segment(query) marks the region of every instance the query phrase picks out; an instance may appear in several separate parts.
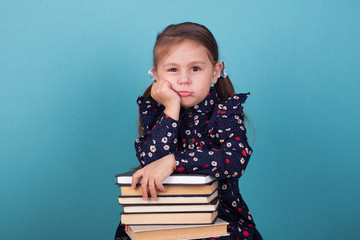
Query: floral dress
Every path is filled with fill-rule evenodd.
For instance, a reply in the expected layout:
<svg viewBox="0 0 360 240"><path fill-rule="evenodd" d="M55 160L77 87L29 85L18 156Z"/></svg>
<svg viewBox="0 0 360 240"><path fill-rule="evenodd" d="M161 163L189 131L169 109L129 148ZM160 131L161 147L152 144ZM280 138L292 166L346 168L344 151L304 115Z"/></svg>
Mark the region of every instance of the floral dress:
<svg viewBox="0 0 360 240"><path fill-rule="evenodd" d="M137 139L135 143L136 153L141 165L145 166L169 154L174 154L176 162L175 173L207 174L212 175L219 179L219 194L220 198L219 217L229 222L228 229L229 236L208 239L217 239L221 240L230 239L263 239L257 230L250 212L239 191L238 181L244 172L252 152L247 140L242 106L249 94L236 94L227 99L219 99L216 90L212 88L209 94L203 101L189 109L181 108L179 120L175 120L165 114L163 105L158 104L155 100L142 97L138 97L139 112L143 127L144 135Z"/></svg>

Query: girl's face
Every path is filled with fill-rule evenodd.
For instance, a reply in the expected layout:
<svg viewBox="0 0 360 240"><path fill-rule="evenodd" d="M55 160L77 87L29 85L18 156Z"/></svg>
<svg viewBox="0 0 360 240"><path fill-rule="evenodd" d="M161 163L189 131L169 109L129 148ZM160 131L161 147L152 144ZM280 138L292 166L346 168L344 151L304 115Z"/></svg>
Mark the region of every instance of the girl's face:
<svg viewBox="0 0 360 240"><path fill-rule="evenodd" d="M161 58L158 63L157 70L153 69L154 76L159 80L167 80L171 85L171 89L175 91L179 95L181 107L189 108L194 106L199 103L208 95L211 85L216 83L222 67L222 63L218 62L214 66L209 57L207 49L199 43L191 40L185 40L172 48L170 52L167 56Z"/></svg>

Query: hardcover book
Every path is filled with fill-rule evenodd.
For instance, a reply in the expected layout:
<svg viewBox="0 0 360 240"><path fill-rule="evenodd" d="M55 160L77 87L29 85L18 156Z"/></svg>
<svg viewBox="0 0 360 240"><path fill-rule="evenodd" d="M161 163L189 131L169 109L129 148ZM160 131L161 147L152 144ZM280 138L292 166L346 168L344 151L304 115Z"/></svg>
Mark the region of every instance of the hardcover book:
<svg viewBox="0 0 360 240"><path fill-rule="evenodd" d="M118 200L119 204L125 205L144 204L207 204L214 200L214 199L218 197L218 193L217 188L212 194L194 195L164 195L158 196L156 200L149 199L145 200L142 197L138 196L118 196Z"/></svg>
<svg viewBox="0 0 360 240"><path fill-rule="evenodd" d="M218 217L214 224L206 225L134 225L126 226L126 231L132 240L167 240L192 239L207 238L217 236L224 236L229 235L227 232L227 228L228 222L225 221L219 218Z"/></svg>
<svg viewBox="0 0 360 240"><path fill-rule="evenodd" d="M151 225L158 224L210 224L214 222L218 215L218 211L212 212L196 212L198 213L190 212L166 213L132 213L128 214L124 213L121 214L121 223L127 225L136 225L153 224Z"/></svg>
<svg viewBox="0 0 360 240"><path fill-rule="evenodd" d="M190 204L176 205L172 204L160 205L123 205L123 212L126 213L145 213L178 212L208 212L217 210L219 205L219 200L217 199L212 202L208 204Z"/></svg>
<svg viewBox="0 0 360 240"><path fill-rule="evenodd" d="M218 187L218 181L214 180L213 181L205 184L199 185L182 185L184 184L178 185L163 185L165 189L165 191L163 192L157 191L157 195L192 195L197 194L195 195L204 194L210 194L214 192ZM137 186L137 187L133 189L128 185L119 185L121 192L121 196L142 196L142 191L140 186Z"/></svg>

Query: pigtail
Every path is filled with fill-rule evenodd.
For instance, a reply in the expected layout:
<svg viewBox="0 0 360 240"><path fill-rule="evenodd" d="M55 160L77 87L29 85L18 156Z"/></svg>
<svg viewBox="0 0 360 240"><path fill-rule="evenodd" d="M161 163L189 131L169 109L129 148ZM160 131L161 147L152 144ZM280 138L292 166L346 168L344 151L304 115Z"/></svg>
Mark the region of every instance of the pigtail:
<svg viewBox="0 0 360 240"><path fill-rule="evenodd" d="M235 91L232 83L228 75L225 78L221 77L218 80L216 84L214 84L214 86L218 95L220 99L226 99L234 95L235 93ZM250 126L254 134L254 140L255 138L255 128L252 122L249 118L245 112L243 113L245 122L247 122Z"/></svg>
<svg viewBox="0 0 360 240"><path fill-rule="evenodd" d="M216 84L214 84L214 86L218 95L220 99L226 99L234 95L235 93L235 91L232 83L228 76L224 77L226 78L220 77L218 80Z"/></svg>
<svg viewBox="0 0 360 240"><path fill-rule="evenodd" d="M143 124L140 116L140 112L138 115L138 130L139 136L143 136L144 135L143 128ZM153 98L151 96L152 83L145 91L142 96L145 98L149 99Z"/></svg>

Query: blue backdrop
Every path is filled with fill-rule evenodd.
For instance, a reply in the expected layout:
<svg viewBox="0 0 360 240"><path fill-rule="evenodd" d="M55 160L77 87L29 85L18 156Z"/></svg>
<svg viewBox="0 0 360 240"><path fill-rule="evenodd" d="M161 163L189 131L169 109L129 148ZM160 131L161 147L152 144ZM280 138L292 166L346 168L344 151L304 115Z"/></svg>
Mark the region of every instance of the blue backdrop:
<svg viewBox="0 0 360 240"><path fill-rule="evenodd" d="M152 49L157 33L169 24L190 21L198 22L208 27L214 34L219 44L221 59L225 60L228 72L238 92L252 92L244 108L254 126L249 135L254 152L245 174L240 181L241 191L251 210L260 231L266 239L360 239L359 178L358 172L360 165L358 155L360 133L358 125L360 121L359 100L360 46L360 6L359 1L213 1L206 0L158 1L122 1L118 0L100 1L2 1L0 3L0 198L0 239L112 239L119 219L120 208L117 204L118 189L115 185L115 174L137 165L133 143L136 137L137 121L136 99L150 82L146 73L152 64Z"/></svg>

